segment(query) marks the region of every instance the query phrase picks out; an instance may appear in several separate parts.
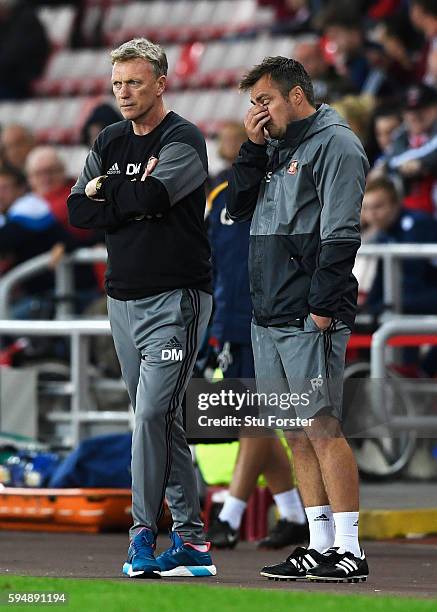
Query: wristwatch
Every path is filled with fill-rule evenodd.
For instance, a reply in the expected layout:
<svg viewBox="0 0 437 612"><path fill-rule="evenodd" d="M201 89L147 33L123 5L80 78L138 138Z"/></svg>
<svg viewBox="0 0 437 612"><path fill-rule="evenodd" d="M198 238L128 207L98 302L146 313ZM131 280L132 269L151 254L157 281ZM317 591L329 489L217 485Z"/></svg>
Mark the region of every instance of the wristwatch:
<svg viewBox="0 0 437 612"><path fill-rule="evenodd" d="M96 194L97 196L100 192L103 184L106 179L108 178L107 175L102 175L104 176L100 176L96 182L95 188L96 192Z"/></svg>

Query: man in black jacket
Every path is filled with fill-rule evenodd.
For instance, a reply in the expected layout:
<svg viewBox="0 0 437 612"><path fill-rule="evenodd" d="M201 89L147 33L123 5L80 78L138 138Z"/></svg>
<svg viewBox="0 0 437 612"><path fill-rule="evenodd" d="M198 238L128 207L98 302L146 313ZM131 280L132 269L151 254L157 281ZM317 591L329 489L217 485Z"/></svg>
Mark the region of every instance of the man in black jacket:
<svg viewBox="0 0 437 612"><path fill-rule="evenodd" d="M204 540L195 475L182 421L181 404L210 315L212 303L210 252L204 221L205 200L204 185L208 173L205 139L196 127L165 107L162 97L166 86L167 60L162 48L144 39L133 39L112 52L112 87L124 120L107 127L98 136L68 200L70 220L74 226L105 230L108 259L106 281L109 317L122 372L135 413L135 425L132 444L132 515L131 542L123 572L130 577L189 576L209 576L217 573ZM165 494L173 516L172 548L155 559L154 553L157 525L163 509Z"/></svg>
<svg viewBox="0 0 437 612"><path fill-rule="evenodd" d="M23 2L19 0L3 0L0 4L0 99L9 100L26 98L31 94L31 87L32 81L41 75L49 55L50 45L46 31L31 3Z"/></svg>
<svg viewBox="0 0 437 612"><path fill-rule="evenodd" d="M367 579L367 563L358 541L358 472L352 452L341 431L342 381L346 346L354 321L357 296L357 283L352 273L356 253L360 245L360 211L368 163L360 142L342 118L326 104L316 108L311 80L300 62L282 57L267 58L247 74L239 85L242 90L250 90L252 106L246 117L245 124L248 140L242 146L229 182L228 214L234 221L252 218L249 254L249 268L253 310L252 339L258 392L290 398L289 411L303 431L292 431L287 434L294 458L298 482L306 510L310 531L309 549L297 548L284 563L262 569L263 576L294 580L301 578L343 581ZM267 424L280 426L285 420L268 413Z"/></svg>

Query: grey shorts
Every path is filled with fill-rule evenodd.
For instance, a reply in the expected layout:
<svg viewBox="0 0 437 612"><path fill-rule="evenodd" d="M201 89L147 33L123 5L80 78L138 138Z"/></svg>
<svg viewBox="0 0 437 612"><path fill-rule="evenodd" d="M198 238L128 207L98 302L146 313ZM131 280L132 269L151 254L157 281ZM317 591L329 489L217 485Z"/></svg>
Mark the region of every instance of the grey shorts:
<svg viewBox="0 0 437 612"><path fill-rule="evenodd" d="M288 326L263 327L252 323L252 340L257 388L257 392L261 395L262 412L268 415L273 414L286 419L291 418L290 423L271 419L267 425L283 429L293 429L297 426L292 424L292 418L307 419L323 415L333 416L341 421L342 409L343 377L346 348L351 331L342 321L336 320L327 331L320 331L309 314L305 319L303 328Z"/></svg>

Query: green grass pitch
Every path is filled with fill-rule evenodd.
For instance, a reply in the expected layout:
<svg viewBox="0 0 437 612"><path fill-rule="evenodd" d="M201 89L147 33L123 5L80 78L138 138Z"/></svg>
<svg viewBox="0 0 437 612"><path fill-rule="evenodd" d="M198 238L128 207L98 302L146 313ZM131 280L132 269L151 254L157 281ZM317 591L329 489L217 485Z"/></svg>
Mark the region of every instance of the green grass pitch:
<svg viewBox="0 0 437 612"><path fill-rule="evenodd" d="M284 591L274 590L235 588L197 584L189 585L155 581L133 581L87 580L4 576L0 576L0 610L28 610L38 608L86 612L90 611L103 612L131 612L150 610L158 612L176 612L180 610L210 612L337 612L341 610L357 612L427 612L436 611L436 601L380 596L340 595L293 592L284 587ZM65 593L68 599L67 604L27 604L23 605L7 604L7 593L29 593ZM345 584L345 594L348 588Z"/></svg>

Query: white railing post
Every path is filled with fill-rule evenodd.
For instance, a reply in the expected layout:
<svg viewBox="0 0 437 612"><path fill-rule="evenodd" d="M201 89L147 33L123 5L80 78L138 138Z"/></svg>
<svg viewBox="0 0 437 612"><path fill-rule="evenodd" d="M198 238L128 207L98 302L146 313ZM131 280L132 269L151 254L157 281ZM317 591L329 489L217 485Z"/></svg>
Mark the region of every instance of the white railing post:
<svg viewBox="0 0 437 612"><path fill-rule="evenodd" d="M56 318L58 320L65 320L71 318L74 310L72 300L74 296L74 285L73 266L70 258L64 257L55 269L55 292L56 302L55 306Z"/></svg>
<svg viewBox="0 0 437 612"><path fill-rule="evenodd" d="M126 412L90 410L91 397L89 392L90 388L89 369L89 336L111 335L109 320L94 320L48 321L44 320L22 321L6 319L8 320L0 320L0 335L25 336L66 337L70 338L70 379L71 383L69 387L70 403L70 413L55 413L47 415L48 420L55 422L69 423L71 428L68 442L74 447L81 439L81 423L105 423L123 422L127 429L131 420L128 408L129 403L126 399Z"/></svg>
<svg viewBox="0 0 437 612"><path fill-rule="evenodd" d="M51 254L49 252L37 256L17 266L0 278L0 319L5 319L10 318L10 313L9 304L12 291L18 284L50 268L51 260ZM101 262L105 262L107 258L107 250L103 247L97 248L85 248L79 249L70 255L66 255L54 271L55 277L55 292L56 296L69 298L74 297L73 264L85 264ZM68 318L71 313L71 302L61 300L57 312L57 319L61 319Z"/></svg>
<svg viewBox="0 0 437 612"><path fill-rule="evenodd" d="M405 316L401 315L382 324L372 337L371 350L370 375L375 381L376 388L375 399L376 405L383 411L386 407L386 384L382 381L387 378L385 358L388 339L400 334L405 335L424 334L428 333L437 334L437 316L423 316L417 315ZM414 415L395 416L390 423L391 428L397 431L406 429L419 430L430 433L437 430L437 415ZM424 393L430 392L429 385L424 384ZM421 381L417 380L416 392L420 390ZM403 383L403 379L399 377L398 381L400 388ZM407 378L404 383L409 383ZM404 389L404 393L409 392ZM436 392L437 384L434 390Z"/></svg>
<svg viewBox="0 0 437 612"><path fill-rule="evenodd" d="M71 444L75 448L81 439L81 412L86 412L89 408L89 389L88 366L89 361L88 342L88 338L78 333L71 333L71 380L73 388L71 399L71 426L72 430L71 437Z"/></svg>

